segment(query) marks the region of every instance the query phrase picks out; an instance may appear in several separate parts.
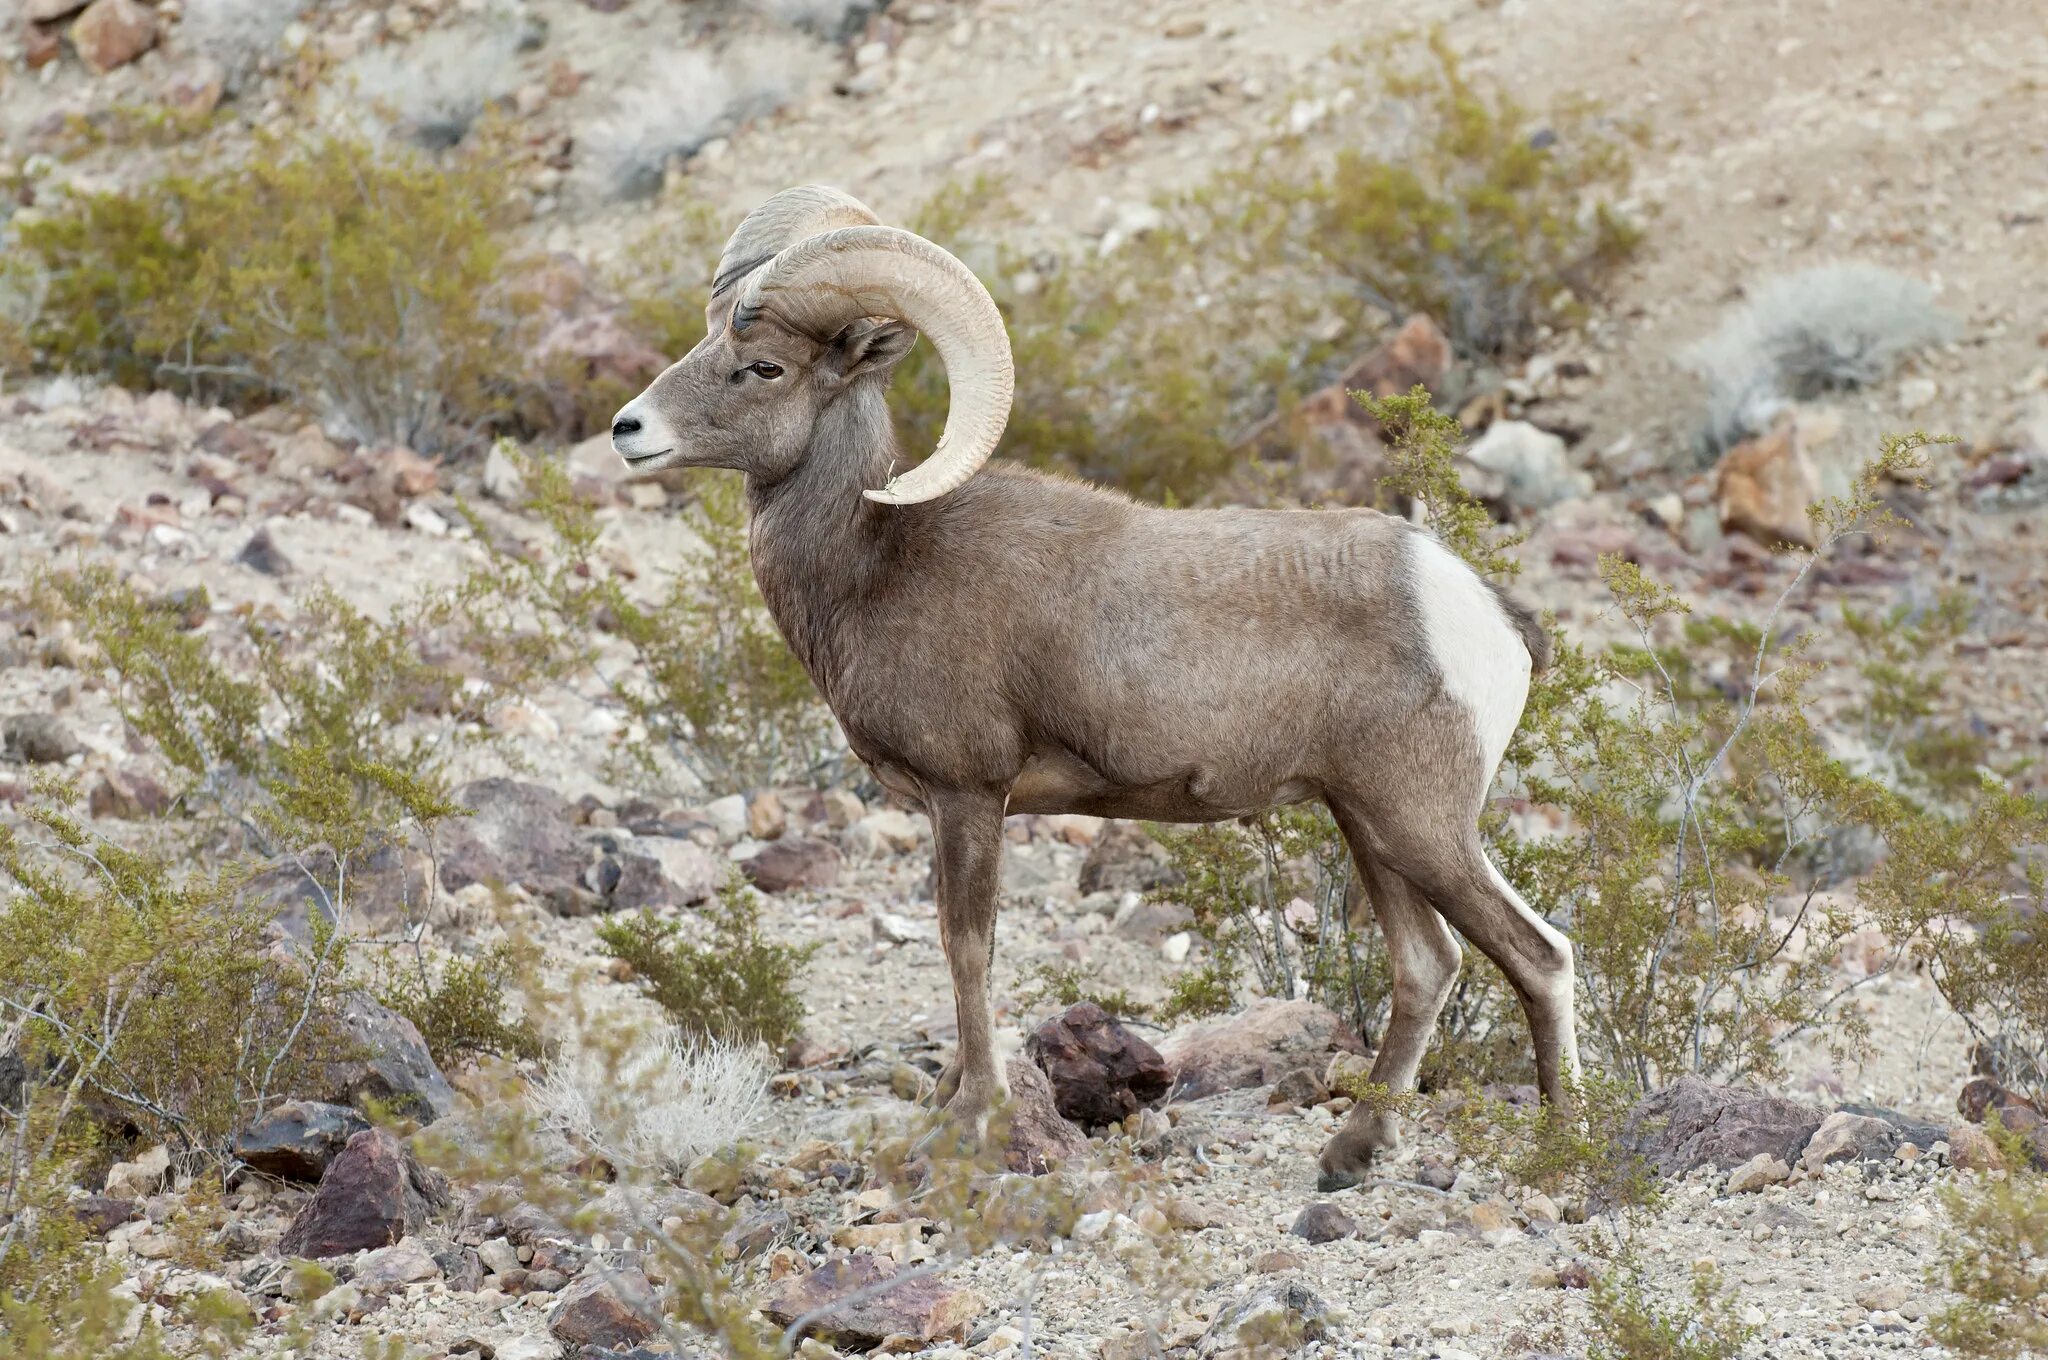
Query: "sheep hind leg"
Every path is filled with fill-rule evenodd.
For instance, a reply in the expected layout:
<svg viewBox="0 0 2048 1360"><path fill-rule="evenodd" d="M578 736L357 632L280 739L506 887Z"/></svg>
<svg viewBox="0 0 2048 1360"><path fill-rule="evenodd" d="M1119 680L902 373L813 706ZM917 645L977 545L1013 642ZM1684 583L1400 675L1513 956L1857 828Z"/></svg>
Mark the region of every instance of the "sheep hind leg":
<svg viewBox="0 0 2048 1360"><path fill-rule="evenodd" d="M959 1034L957 1054L941 1077L937 1097L957 1137L978 1142L986 1133L990 1114L1008 1098L1007 1083L995 1055L993 1010L989 991L1001 861L1003 797L976 792L950 792L926 796L934 830L936 883L941 944L951 973Z"/></svg>
<svg viewBox="0 0 2048 1360"><path fill-rule="evenodd" d="M1333 801L1333 807L1368 890L1371 904L1390 954L1393 976L1392 1013L1370 1073L1370 1080L1395 1092L1411 1091L1438 1018L1460 969L1463 952L1443 919L1406 880L1371 855L1354 813ZM1344 1126L1326 1144L1319 1159L1318 1190L1327 1193L1347 1188L1366 1180L1375 1157L1400 1146L1398 1118L1393 1111L1362 1102L1354 1106Z"/></svg>

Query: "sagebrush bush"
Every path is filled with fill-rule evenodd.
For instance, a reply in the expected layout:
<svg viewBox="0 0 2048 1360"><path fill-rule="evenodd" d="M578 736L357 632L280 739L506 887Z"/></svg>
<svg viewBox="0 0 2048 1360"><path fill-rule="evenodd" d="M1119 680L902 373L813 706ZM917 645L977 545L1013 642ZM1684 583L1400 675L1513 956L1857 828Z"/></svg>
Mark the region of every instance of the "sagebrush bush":
<svg viewBox="0 0 2048 1360"><path fill-rule="evenodd" d="M1386 96L1400 107L1408 134L1387 151L1345 148L1331 166L1296 186L1283 186L1253 202L1278 233L1307 246L1354 295L1396 318L1418 311L1437 319L1458 352L1472 358L1526 353L1544 327L1562 327L1576 320L1610 272L1634 251L1641 235L1616 206L1629 178L1628 145L1583 103L1563 103L1542 122L1508 95L1472 82L1441 34L1434 34L1411 61L1389 60L1380 68Z"/></svg>
<svg viewBox="0 0 2048 1360"><path fill-rule="evenodd" d="M1735 1360L1755 1331L1740 1319L1737 1302L1712 1269L1694 1270L1689 1300L1667 1302L1659 1298L1634 1256L1623 1251L1590 1290L1591 1334L1588 1360Z"/></svg>
<svg viewBox="0 0 2048 1360"><path fill-rule="evenodd" d="M690 924L645 913L606 920L597 929L604 952L628 964L651 998L663 1007L685 1038L735 1044L764 1044L778 1051L796 1036L805 1011L800 977L817 945L789 945L764 933L760 897L736 871L719 893L714 904L695 914Z"/></svg>
<svg viewBox="0 0 2048 1360"><path fill-rule="evenodd" d="M439 163L349 137L334 137L296 145L267 138L243 161L218 167L199 163L132 188L67 196L16 224L17 248L48 289L28 336L45 366L88 369L135 388L166 388L233 403L289 397L347 427L355 436L432 451L459 446L512 417L522 398L519 356L526 312L509 288L506 250L497 233L509 212L505 175L480 159Z"/></svg>
<svg viewBox="0 0 2048 1360"><path fill-rule="evenodd" d="M1715 332L1688 348L1681 358L1705 381L1707 407L1699 440L1708 454L1766 431L1776 415L1792 403L1880 382L1913 352L1951 337L1956 322L1936 305L1932 290L1922 282L1875 265L1850 263L1814 267L1765 279L1723 321Z"/></svg>

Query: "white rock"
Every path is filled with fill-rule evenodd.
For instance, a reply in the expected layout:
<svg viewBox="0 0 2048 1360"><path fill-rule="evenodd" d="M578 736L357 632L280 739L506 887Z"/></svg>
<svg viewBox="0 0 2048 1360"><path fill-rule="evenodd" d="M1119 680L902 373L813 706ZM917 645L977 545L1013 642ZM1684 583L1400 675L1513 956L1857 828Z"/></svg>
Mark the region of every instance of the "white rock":
<svg viewBox="0 0 2048 1360"><path fill-rule="evenodd" d="M524 499L526 491L523 475L502 443L494 443L487 454L482 475L482 488L487 497L505 503L517 503Z"/></svg>
<svg viewBox="0 0 2048 1360"><path fill-rule="evenodd" d="M1503 478L1506 498L1517 510L1536 510L1591 494L1594 485L1591 475L1572 468L1563 438L1523 421L1497 421L1466 450L1465 457L1472 465Z"/></svg>
<svg viewBox="0 0 2048 1360"><path fill-rule="evenodd" d="M918 848L922 838L921 824L908 813L895 809L881 809L862 816L847 829L845 840L847 848L858 856L876 859L885 855L910 853Z"/></svg>
<svg viewBox="0 0 2048 1360"><path fill-rule="evenodd" d="M1170 936L1161 944L1161 952L1166 961L1176 965L1184 962L1190 953L1193 938L1189 932L1181 931Z"/></svg>
<svg viewBox="0 0 2048 1360"><path fill-rule="evenodd" d="M700 809L701 814L715 827L722 841L729 842L738 840L746 834L748 826L747 805L743 795L733 794L715 800Z"/></svg>
<svg viewBox="0 0 2048 1360"><path fill-rule="evenodd" d="M1729 1195L1759 1191L1769 1185L1783 1183L1790 1176L1790 1168L1785 1162L1767 1153L1759 1153L1729 1173L1726 1189Z"/></svg>
<svg viewBox="0 0 2048 1360"><path fill-rule="evenodd" d="M436 537L444 537L450 532L450 526L446 518L425 504L417 501L407 505L404 517L406 524L418 531Z"/></svg>
<svg viewBox="0 0 2048 1360"><path fill-rule="evenodd" d="M931 925L895 913L881 912L871 917L871 932L876 939L897 945L934 940L936 931Z"/></svg>
<svg viewBox="0 0 2048 1360"><path fill-rule="evenodd" d="M108 1197L124 1199L143 1199L161 1190L169 1171L170 1155L166 1146L157 1144L132 1161L115 1163L108 1171L104 1192Z"/></svg>

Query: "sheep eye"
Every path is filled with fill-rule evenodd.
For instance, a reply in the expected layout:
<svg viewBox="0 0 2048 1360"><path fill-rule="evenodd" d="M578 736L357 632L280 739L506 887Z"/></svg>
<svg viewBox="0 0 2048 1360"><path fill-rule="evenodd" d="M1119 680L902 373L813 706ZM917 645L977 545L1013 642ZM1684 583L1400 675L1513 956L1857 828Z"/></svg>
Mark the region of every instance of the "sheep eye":
<svg viewBox="0 0 2048 1360"><path fill-rule="evenodd" d="M782 366L766 361L758 361L748 366L748 371L760 378L766 380L773 380L779 378L784 372Z"/></svg>

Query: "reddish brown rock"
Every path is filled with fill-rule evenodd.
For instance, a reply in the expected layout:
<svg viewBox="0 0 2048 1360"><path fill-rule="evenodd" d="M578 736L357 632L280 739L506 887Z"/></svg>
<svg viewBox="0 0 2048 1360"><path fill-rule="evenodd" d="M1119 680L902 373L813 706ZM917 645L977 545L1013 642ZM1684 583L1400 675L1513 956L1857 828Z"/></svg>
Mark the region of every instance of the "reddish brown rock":
<svg viewBox="0 0 2048 1360"><path fill-rule="evenodd" d="M1005 1162L1012 1171L1033 1175L1044 1174L1074 1159L1085 1158L1090 1147L1085 1133L1061 1114L1056 1105L1052 1086L1043 1072L1027 1058L1010 1058L1005 1067L1010 1091Z"/></svg>
<svg viewBox="0 0 2048 1360"><path fill-rule="evenodd" d="M403 519L409 502L439 489L439 464L402 445L389 445L356 453L335 471L335 479L349 489L344 500L370 512L381 524L397 524Z"/></svg>
<svg viewBox="0 0 2048 1360"><path fill-rule="evenodd" d="M660 1313L655 1294L646 1276L637 1269L594 1269L563 1292L548 1317L549 1333L573 1350L585 1346L615 1351L649 1339L655 1334Z"/></svg>
<svg viewBox="0 0 2048 1360"><path fill-rule="evenodd" d="M1303 1207L1288 1232L1315 1246L1334 1241L1357 1236L1359 1231L1357 1222L1332 1201L1320 1200Z"/></svg>
<svg viewBox="0 0 2048 1360"><path fill-rule="evenodd" d="M83 8L88 0L23 0L23 17L31 23L48 23L71 15Z"/></svg>
<svg viewBox="0 0 2048 1360"><path fill-rule="evenodd" d="M154 779L145 773L116 770L108 770L102 774L89 795L88 808L94 817L113 817L125 820L139 820L161 815L170 804L169 793Z"/></svg>
<svg viewBox="0 0 2048 1360"><path fill-rule="evenodd" d="M1811 548L1814 544L1814 528L1805 511L1822 494L1818 472L1804 450L1796 425L1788 422L1769 434L1742 443L1726 452L1716 470L1716 504L1723 532L1743 534L1768 548L1789 544Z"/></svg>
<svg viewBox="0 0 2048 1360"><path fill-rule="evenodd" d="M277 1245L280 1256L323 1258L391 1245L425 1225L431 1216L450 1203L446 1179L422 1166L388 1130L372 1129L355 1134L327 1169L314 1196L300 1212Z"/></svg>
<svg viewBox="0 0 2048 1360"><path fill-rule="evenodd" d="M1310 1001L1256 1000L1243 1012L1198 1026L1171 1045L1166 1055L1173 1069L1173 1090L1176 1098L1197 1098L1228 1090L1272 1084L1295 1069L1322 1069L1333 1051L1363 1054L1363 1043L1335 1013Z"/></svg>
<svg viewBox="0 0 2048 1360"><path fill-rule="evenodd" d="M776 893L803 889L818 890L829 888L837 883L843 860L836 846L822 839L786 836L771 843L740 865L748 878L762 892Z"/></svg>
<svg viewBox="0 0 2048 1360"><path fill-rule="evenodd" d="M37 71L55 61L61 56L62 44L57 32L32 24L27 27L23 35L23 58L26 70Z"/></svg>
<svg viewBox="0 0 2048 1360"><path fill-rule="evenodd" d="M858 1255L831 1260L807 1274L782 1284L761 1309L776 1326L786 1327L805 1315L824 1309L804 1330L843 1349L870 1350L889 1337L906 1337L923 1344L964 1340L972 1324L986 1309L985 1301L971 1290L950 1286L933 1276L914 1277L895 1287L872 1292L898 1274L895 1265L885 1257ZM862 1296L840 1307L830 1307L835 1300Z"/></svg>
<svg viewBox="0 0 2048 1360"><path fill-rule="evenodd" d="M1984 1123L1992 1111L1996 1110L2007 1127L2028 1127L2041 1122L2040 1112L2030 1101L1988 1077L1976 1077L1966 1084L1958 1096L1957 1110L1972 1123Z"/></svg>
<svg viewBox="0 0 2048 1360"><path fill-rule="evenodd" d="M1163 1098L1170 1083L1170 1072L1163 1058L1149 1043L1091 1002L1082 1002L1038 1026L1026 1041L1026 1051L1049 1080L1059 1114L1084 1126L1116 1124L1136 1111Z"/></svg>
<svg viewBox="0 0 2048 1360"><path fill-rule="evenodd" d="M134 60L157 43L157 33L154 12L132 0L94 0L70 27L69 37L84 64L96 74L101 74Z"/></svg>

